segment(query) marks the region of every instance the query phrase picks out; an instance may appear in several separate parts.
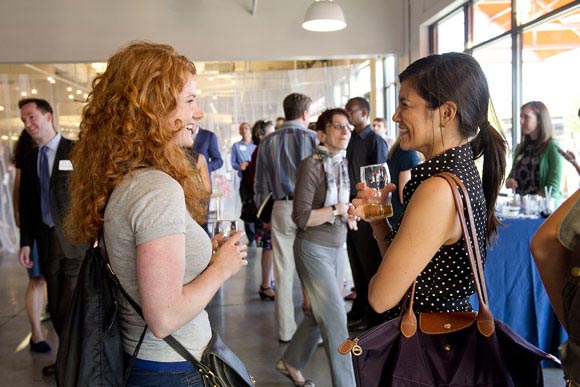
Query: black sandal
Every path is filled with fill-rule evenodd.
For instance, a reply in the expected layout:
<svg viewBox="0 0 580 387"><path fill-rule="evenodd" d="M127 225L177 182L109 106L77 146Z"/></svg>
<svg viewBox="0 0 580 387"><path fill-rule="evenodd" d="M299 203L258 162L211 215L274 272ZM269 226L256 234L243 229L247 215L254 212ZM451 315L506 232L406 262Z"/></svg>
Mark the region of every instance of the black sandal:
<svg viewBox="0 0 580 387"><path fill-rule="evenodd" d="M269 295L266 293L265 292L272 289L271 287L263 288L261 285L260 288L258 292L261 299L262 300L267 300L274 301L275 299L275 295Z"/></svg>
<svg viewBox="0 0 580 387"><path fill-rule="evenodd" d="M309 380L305 380L301 382L294 380L290 374L283 359L281 359L277 362L276 366L276 370L280 373L285 376L293 382L295 387L315 387L315 383L313 381Z"/></svg>

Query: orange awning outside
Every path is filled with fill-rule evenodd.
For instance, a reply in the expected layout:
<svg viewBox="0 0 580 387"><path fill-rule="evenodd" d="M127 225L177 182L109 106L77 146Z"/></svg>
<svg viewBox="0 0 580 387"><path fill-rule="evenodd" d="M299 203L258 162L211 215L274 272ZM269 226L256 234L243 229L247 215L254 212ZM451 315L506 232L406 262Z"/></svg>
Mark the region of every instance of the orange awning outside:
<svg viewBox="0 0 580 387"><path fill-rule="evenodd" d="M533 29L525 31L522 37L524 50L531 50L542 60L569 50L580 48L580 11L574 11L559 18L553 19ZM511 0L484 0L475 4L475 9L485 14L489 21L499 26L502 30L506 31L510 29L511 23ZM528 21L550 12L570 3L572 0L537 0L531 2L529 16L526 16L524 22Z"/></svg>

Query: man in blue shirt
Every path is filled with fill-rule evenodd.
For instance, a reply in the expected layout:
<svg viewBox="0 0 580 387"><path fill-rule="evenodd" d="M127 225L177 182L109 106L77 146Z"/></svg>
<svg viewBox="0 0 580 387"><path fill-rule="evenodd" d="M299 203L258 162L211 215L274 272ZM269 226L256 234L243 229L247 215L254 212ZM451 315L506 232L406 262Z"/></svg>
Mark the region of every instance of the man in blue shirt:
<svg viewBox="0 0 580 387"><path fill-rule="evenodd" d="M286 342L290 341L297 328L294 315L293 289L295 266L293 251L293 245L297 229L292 217L294 187L298 168L302 160L314 153L318 140L316 132L307 129L311 99L303 94L293 93L284 98L283 105L286 120L281 128L263 139L258 149L258 153L254 186L256 204L258 207L271 191L275 201L273 207L271 221L272 241L274 256L274 271L276 283L275 315L278 325L278 333L280 342Z"/></svg>
<svg viewBox="0 0 580 387"><path fill-rule="evenodd" d="M370 224L366 222L358 222L358 230L347 230L347 248L356 292L356 296L351 310L348 314L349 328L355 330L363 330L379 322L379 317L368 303L368 286L371 279L378 269L382 259L378 245L374 238ZM369 123L370 105L366 99L359 97L349 99L345 107L351 118L351 122L354 126L354 132L351 137L347 150L347 156L350 182L351 186L351 200L357 195L356 184L361 181L360 176L360 167L373 164L386 163L388 150L387 144L381 136L373 131Z"/></svg>
<svg viewBox="0 0 580 387"><path fill-rule="evenodd" d="M241 178L243 173L249 165L253 151L255 150L256 146L252 141L252 134L250 125L246 122L242 122L239 127L239 133L242 138L241 140L233 144L231 154L231 164L233 169L237 170L238 177ZM244 222L245 232L250 246L255 245L255 234L254 223ZM248 199L248 195L251 195L250 190L242 184L240 183L239 191L242 204Z"/></svg>

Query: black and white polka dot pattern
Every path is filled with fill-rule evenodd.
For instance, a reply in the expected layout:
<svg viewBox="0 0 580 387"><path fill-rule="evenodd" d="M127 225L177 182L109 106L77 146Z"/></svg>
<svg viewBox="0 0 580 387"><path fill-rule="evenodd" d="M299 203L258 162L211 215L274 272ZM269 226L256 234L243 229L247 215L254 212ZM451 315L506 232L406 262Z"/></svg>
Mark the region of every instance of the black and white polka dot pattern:
<svg viewBox="0 0 580 387"><path fill-rule="evenodd" d="M475 291L468 257L464 247L464 237L457 242L452 245L441 247L417 279L415 294L414 306L415 312L450 311L471 311L472 307L469 302L469 296ZM402 218L411 197L421 183L438 172L449 171L457 175L463 182L470 196L481 255L484 262L486 255L486 205L480 177L475 165L470 143L451 149L444 153L413 168L411 172L412 178L405 186L403 195L405 207ZM400 311L398 307L386 313L388 318L398 317ZM387 238L389 244L394 238L401 221L400 219L393 232Z"/></svg>

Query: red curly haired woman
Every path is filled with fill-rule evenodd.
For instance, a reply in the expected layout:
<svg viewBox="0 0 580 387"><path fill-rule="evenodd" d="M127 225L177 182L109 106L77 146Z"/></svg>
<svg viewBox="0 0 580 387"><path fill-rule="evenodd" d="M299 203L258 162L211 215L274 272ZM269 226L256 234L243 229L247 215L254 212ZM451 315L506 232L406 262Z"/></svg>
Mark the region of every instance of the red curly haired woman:
<svg viewBox="0 0 580 387"><path fill-rule="evenodd" d="M223 283L247 264L245 244L237 244L243 233L238 232L225 242L220 238L211 241L197 222L204 221L202 202L210 195L203 188L199 171L192 167L183 149L192 145L192 133L203 114L196 101L195 65L170 46L136 41L110 57L106 71L96 78L83 113L79 137L72 156L76 172L72 179L71 211L67 222L70 237L80 241L91 241L103 227L105 243L111 264L124 288L142 307L145 322L124 299L120 299L120 325L122 330L124 351L131 355L146 323L148 328L127 385L188 386L203 386L199 373L161 339L171 334L182 343L195 358L200 358L212 335L209 319L204 309Z"/></svg>

